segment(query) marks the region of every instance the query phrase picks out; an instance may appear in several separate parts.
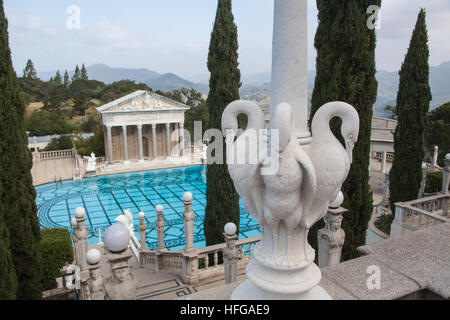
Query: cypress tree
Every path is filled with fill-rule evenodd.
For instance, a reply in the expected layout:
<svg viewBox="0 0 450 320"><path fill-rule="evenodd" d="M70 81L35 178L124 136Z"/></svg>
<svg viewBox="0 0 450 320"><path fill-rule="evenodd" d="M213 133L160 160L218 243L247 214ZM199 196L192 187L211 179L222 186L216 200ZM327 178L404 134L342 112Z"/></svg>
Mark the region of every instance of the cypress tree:
<svg viewBox="0 0 450 320"><path fill-rule="evenodd" d="M73 77L72 78L72 82L76 80L82 79L81 78L81 73L78 65L76 65L76 66Z"/></svg>
<svg viewBox="0 0 450 320"><path fill-rule="evenodd" d="M57 85L61 85L62 83L62 78L59 70L58 70L54 79L53 80Z"/></svg>
<svg viewBox="0 0 450 320"><path fill-rule="evenodd" d="M8 230L4 224L3 218L0 213L0 300L12 300L16 298L17 281L14 266L11 257L9 242L9 237Z"/></svg>
<svg viewBox="0 0 450 320"><path fill-rule="evenodd" d="M24 125L24 118L25 106L17 77L12 65L7 29L8 25L3 8L3 0L0 1L0 124L0 213L5 224L8 229L11 255L18 283L17 284L16 299L38 299L42 297L40 270L40 255L39 251L40 231L35 200L36 193L32 183L31 169L32 165L31 154L27 146L27 136Z"/></svg>
<svg viewBox="0 0 450 320"><path fill-rule="evenodd" d="M344 101L353 105L360 115L360 127L359 138L353 152L353 162L347 179L342 188L345 198L343 206L349 210L344 216L343 225L346 235L342 256L343 261L358 257L357 247L365 244L365 237L372 211L372 194L369 183L369 177L371 122L373 113L372 108L376 100L378 84L376 80L375 54L376 40L375 30L368 28L368 20L370 16L367 12L368 7L372 5L381 6L381 0L317 0L319 24L315 38L315 46L317 50L316 70L317 74L312 99L311 120L315 113L322 105L331 101ZM323 222L317 224L310 230L309 241L317 251L317 229L323 226ZM340 120L332 122L333 133L343 141L340 131Z"/></svg>
<svg viewBox="0 0 450 320"><path fill-rule="evenodd" d="M240 99L239 92L241 75L238 66L238 51L237 28L234 22L231 0L218 0L218 5L216 17L210 43L208 61L208 68L211 74L210 79L210 89L207 104L209 112L209 128L215 128L221 130L221 119L223 111L229 103ZM239 202L239 197L234 188L233 182L229 175L227 165L215 163L207 166L207 203L205 211L204 231L206 239L206 246L224 242L223 230L226 223L233 222L239 228L240 217ZM224 161L226 164L225 139L223 139L224 153Z"/></svg>
<svg viewBox="0 0 450 320"><path fill-rule="evenodd" d="M80 77L83 80L88 80L88 77L87 70L84 64L82 64L81 72Z"/></svg>
<svg viewBox="0 0 450 320"><path fill-rule="evenodd" d="M428 61L429 57L428 38L425 9L421 9L413 32L408 51L399 73L400 78L399 89L397 97L397 107L398 123L394 137L394 149L395 155L390 175L390 202L394 213L395 203L409 201L417 198L422 178L422 162L425 155L424 138L426 117L432 97L429 82L429 66Z"/></svg>
<svg viewBox="0 0 450 320"><path fill-rule="evenodd" d="M69 87L70 81L69 75L67 70L65 70L64 78L63 83L64 88L67 89Z"/></svg>
<svg viewBox="0 0 450 320"><path fill-rule="evenodd" d="M25 66L23 77L25 78L32 79L36 79L37 77L37 73L34 66L34 65L30 58L27 62L26 67Z"/></svg>

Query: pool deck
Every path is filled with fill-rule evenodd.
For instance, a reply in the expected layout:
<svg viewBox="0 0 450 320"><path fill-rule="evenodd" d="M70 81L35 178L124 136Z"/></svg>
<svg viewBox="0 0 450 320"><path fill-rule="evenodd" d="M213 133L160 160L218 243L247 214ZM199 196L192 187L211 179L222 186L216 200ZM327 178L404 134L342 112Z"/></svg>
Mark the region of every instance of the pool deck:
<svg viewBox="0 0 450 320"><path fill-rule="evenodd" d="M187 153L186 156L179 158L172 158L172 157L153 160L148 160L143 162L139 162L131 159L128 164L118 163L111 164L111 165L104 163L97 164L97 176L143 171L181 167L194 166L202 164L199 153L196 151L191 157L191 153ZM50 183L73 179L73 174L76 169L75 158L65 158L63 159L34 160L31 171L33 179L33 185L37 186Z"/></svg>

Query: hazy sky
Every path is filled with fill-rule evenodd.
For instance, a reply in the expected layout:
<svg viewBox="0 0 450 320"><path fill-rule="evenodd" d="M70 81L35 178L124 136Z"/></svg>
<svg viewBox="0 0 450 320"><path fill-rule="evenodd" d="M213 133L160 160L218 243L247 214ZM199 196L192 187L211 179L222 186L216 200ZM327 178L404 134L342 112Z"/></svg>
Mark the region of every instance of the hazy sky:
<svg viewBox="0 0 450 320"><path fill-rule="evenodd" d="M161 73L172 72L191 80L199 75L208 74L206 64L209 42L218 1L210 0L42 0L37 1L23 0L3 0L9 24L10 41L15 69L21 75L27 59L32 58L38 71L73 69L76 64L88 64L103 63L114 67L147 68ZM381 12L381 27L377 32L377 66L379 70L398 71L405 55L420 7L426 7L431 51L430 65L434 66L450 60L450 0L383 0ZM233 0L233 11L239 34L239 58L241 71L245 75L270 71L273 18L273 0ZM317 24L316 0L309 0L309 50L308 65L310 70L314 69L315 55L313 40ZM80 30L68 29L67 24L70 14L66 12L72 4L80 8L81 26Z"/></svg>

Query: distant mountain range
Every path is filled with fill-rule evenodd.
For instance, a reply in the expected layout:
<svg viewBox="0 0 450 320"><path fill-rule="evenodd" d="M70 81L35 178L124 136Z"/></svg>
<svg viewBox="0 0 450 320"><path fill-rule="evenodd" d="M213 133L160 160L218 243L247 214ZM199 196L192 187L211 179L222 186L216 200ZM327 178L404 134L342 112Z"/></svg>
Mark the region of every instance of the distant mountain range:
<svg viewBox="0 0 450 320"><path fill-rule="evenodd" d="M161 74L144 68L138 69L113 68L103 64L97 64L87 67L88 77L108 84L122 80L131 80L147 84L151 89L166 91L184 87L193 88L202 93L207 94L209 90L208 81L210 75L198 75L192 78L191 81L184 79L172 73ZM270 86L271 76L270 72L266 72L255 74L242 76L242 80L241 95L243 99L253 100L263 107L268 107L270 104ZM375 115L381 116L385 115L384 109L386 105L395 105L399 81L398 72L378 71L376 76L379 83L377 100L374 106L374 111ZM430 68L430 81L433 97L430 108L433 109L449 101L450 101L450 61L437 66ZM315 74L314 70L308 73L308 87L310 97L314 88ZM56 71L39 73L38 75L42 80L47 81L56 74ZM68 73L71 77L74 72L72 71Z"/></svg>

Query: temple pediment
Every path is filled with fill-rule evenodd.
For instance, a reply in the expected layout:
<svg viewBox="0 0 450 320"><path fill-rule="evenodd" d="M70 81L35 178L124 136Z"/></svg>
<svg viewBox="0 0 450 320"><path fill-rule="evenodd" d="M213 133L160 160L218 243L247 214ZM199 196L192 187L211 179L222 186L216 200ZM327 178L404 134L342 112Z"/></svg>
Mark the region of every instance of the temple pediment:
<svg viewBox="0 0 450 320"><path fill-rule="evenodd" d="M189 109L188 106L173 100L154 93L147 91L136 91L136 92L111 102L96 109L101 113L122 112L150 111L182 109Z"/></svg>

